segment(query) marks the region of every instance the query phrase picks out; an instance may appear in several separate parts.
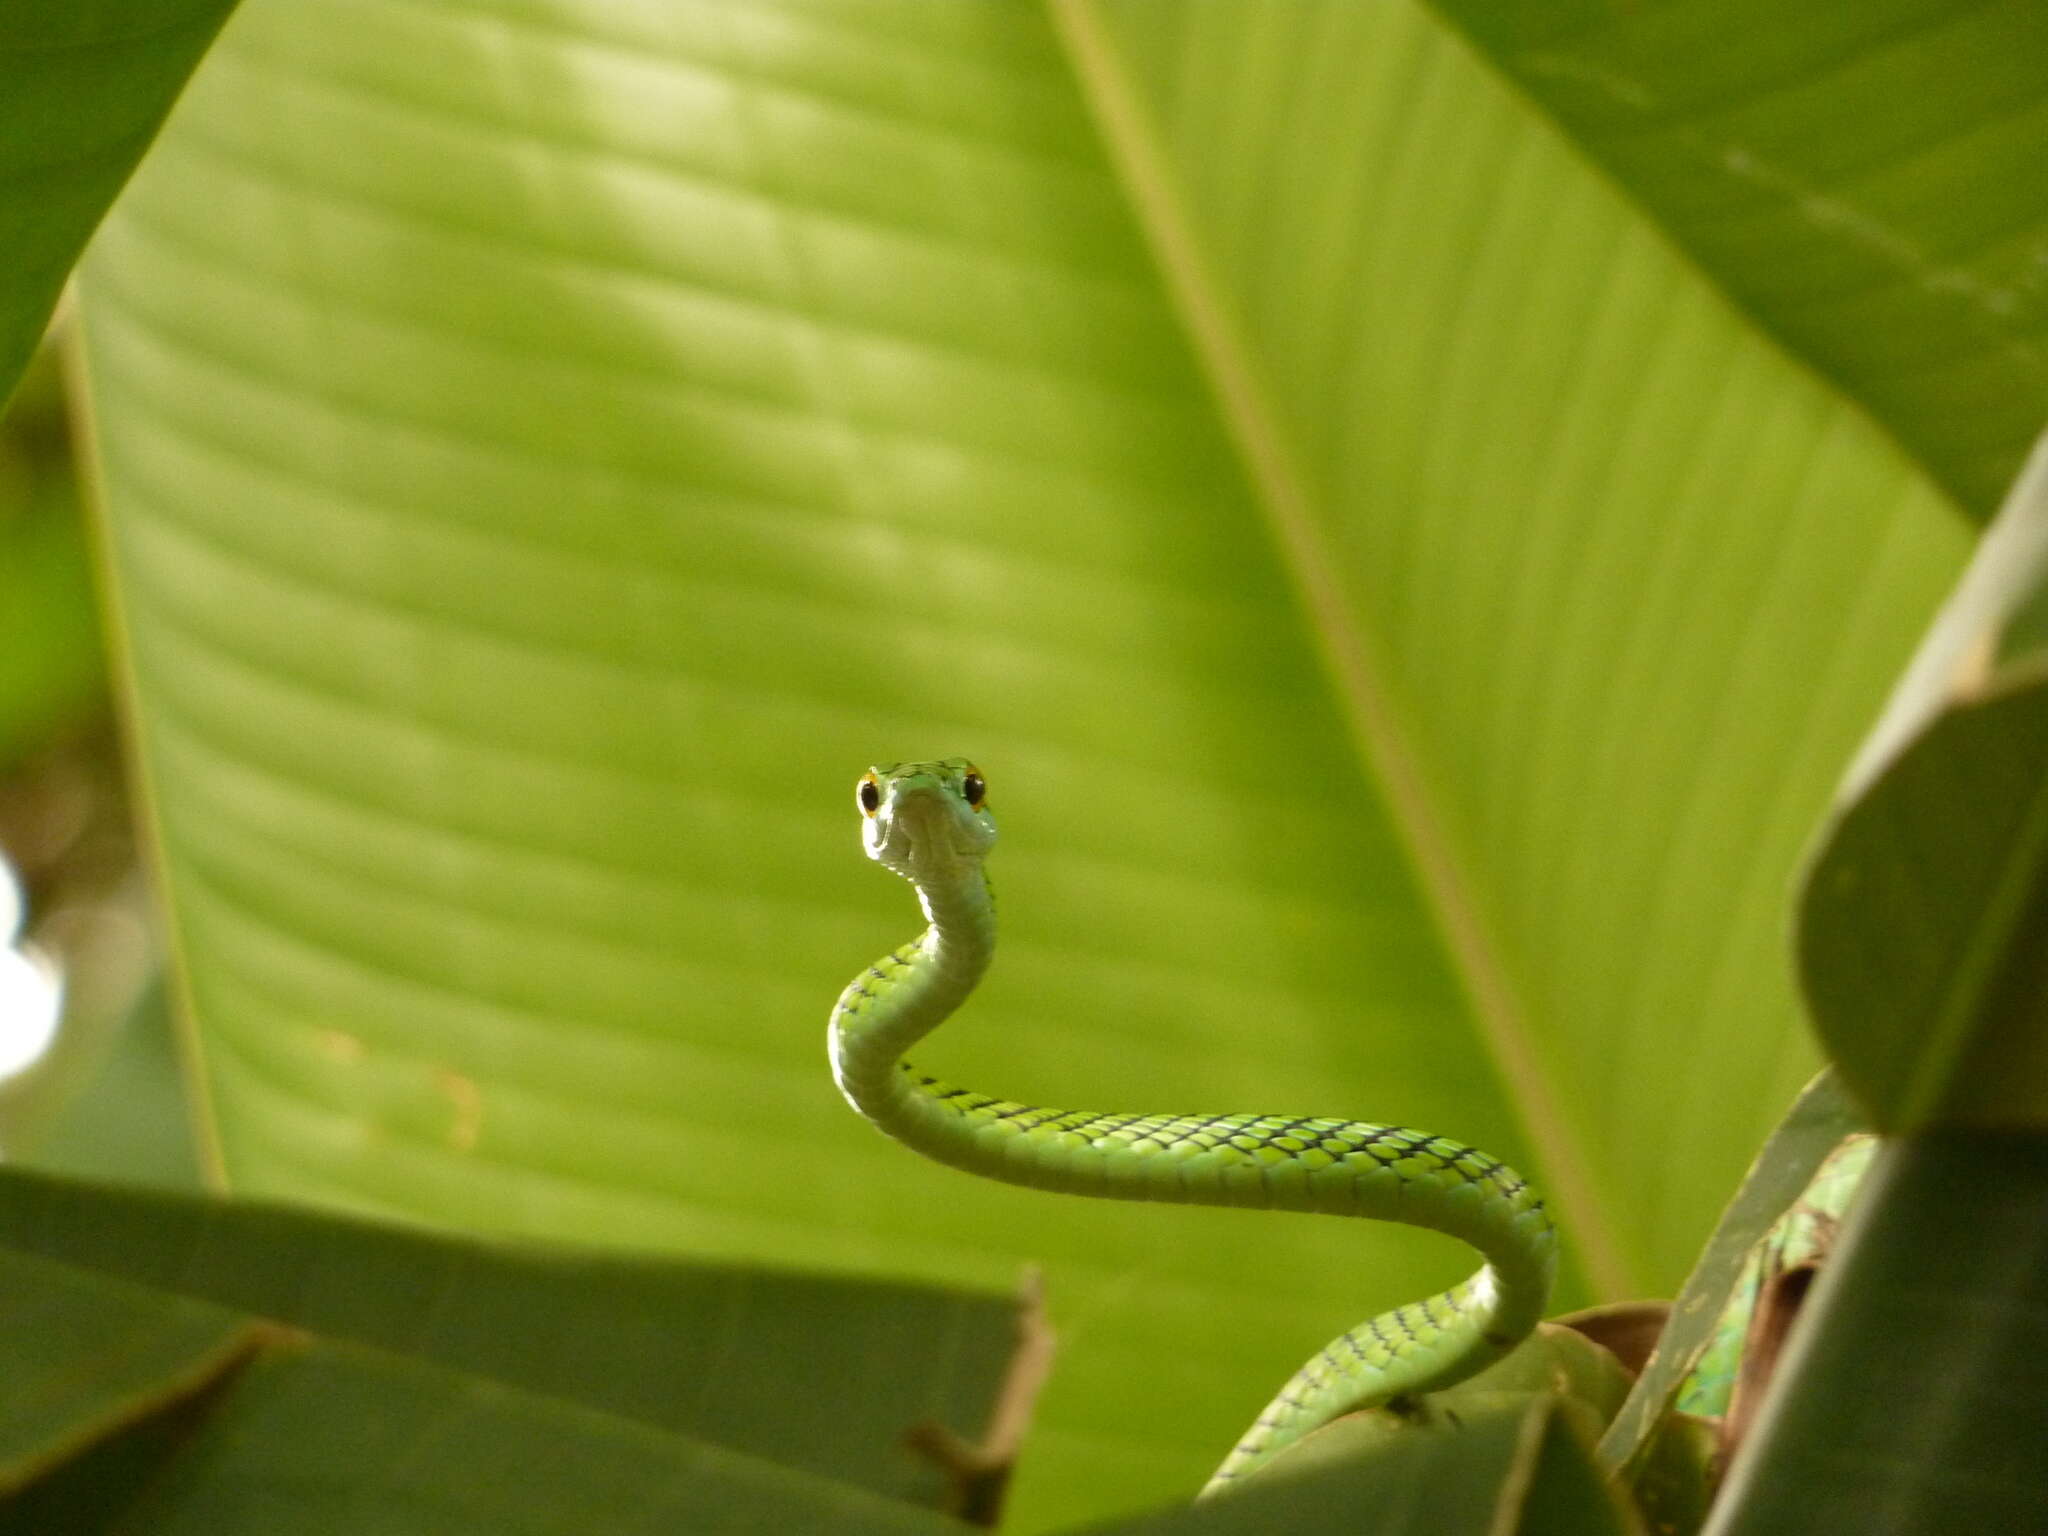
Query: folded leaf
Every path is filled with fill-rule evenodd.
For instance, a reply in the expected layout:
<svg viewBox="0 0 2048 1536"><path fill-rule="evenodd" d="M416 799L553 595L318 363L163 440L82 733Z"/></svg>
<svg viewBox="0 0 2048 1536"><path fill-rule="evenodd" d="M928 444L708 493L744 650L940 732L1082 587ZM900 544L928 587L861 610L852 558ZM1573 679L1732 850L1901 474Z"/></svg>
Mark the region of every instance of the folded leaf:
<svg viewBox="0 0 2048 1536"><path fill-rule="evenodd" d="M1779 1382L1707 1528L1708 1536L1903 1536L1907 1533L2038 1531L2048 1508L2048 1407L2041 1390L2041 1361L2048 1358L2048 1137L1932 1130L1887 1146L1872 1169L1861 1203L1811 1299Z"/></svg>
<svg viewBox="0 0 2048 1536"><path fill-rule="evenodd" d="M337 1338L373 1346L874 1489L894 1497L946 1505L960 1494L950 1470L907 1443L912 1432L931 1424L971 1443L988 1429L1025 1339L1023 1309L998 1297L535 1245L498 1244L272 1206L77 1183L0 1169L0 1226L6 1251L40 1256ZM1032 1365L1028 1362L1013 1413L1028 1413Z"/></svg>
<svg viewBox="0 0 2048 1536"><path fill-rule="evenodd" d="M957 1523L853 1487L553 1398L390 1354L274 1332L226 1360L202 1357L176 1394L161 1391L114 1418L74 1393L69 1462L44 1456L0 1485L0 1532L148 1532L153 1536L265 1536L284 1530L308 1536L501 1536L651 1536L655 1533L833 1532L851 1536L942 1536ZM77 1272L69 1266L6 1256L9 1294L41 1316L97 1317L107 1330L96 1351L83 1334L64 1340L75 1369L87 1378L134 1364L137 1323L153 1311L172 1329L192 1304ZM0 1367L13 1382L16 1356L46 1354L48 1345L13 1327L0 1334ZM30 1399L31 1424L60 1404Z"/></svg>
<svg viewBox="0 0 2048 1536"><path fill-rule="evenodd" d="M1848 1087L1883 1131L1936 1125L2048 1128L2048 640L2039 621L2048 600L2048 440L2044 440L1932 630L1851 772L1838 808L1803 882L1796 935L1801 974L1816 1027Z"/></svg>

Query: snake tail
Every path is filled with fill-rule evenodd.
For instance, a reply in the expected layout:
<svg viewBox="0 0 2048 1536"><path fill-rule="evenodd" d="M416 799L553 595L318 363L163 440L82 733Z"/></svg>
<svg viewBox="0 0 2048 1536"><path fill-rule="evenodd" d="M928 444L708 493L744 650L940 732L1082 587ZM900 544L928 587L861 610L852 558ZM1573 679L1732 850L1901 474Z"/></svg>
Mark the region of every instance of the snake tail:
<svg viewBox="0 0 2048 1536"><path fill-rule="evenodd" d="M917 1070L903 1055L965 1002L992 961L996 912L983 863L997 836L983 777L969 762L952 760L875 766L856 788L868 855L913 884L929 924L919 936L876 961L846 987L832 1014L828 1040L835 1079L851 1105L884 1132L938 1162L1007 1182L1098 1197L1360 1216L1431 1228L1463 1239L1486 1259L1477 1273L1447 1291L1376 1316L1332 1340L1296 1372L1233 1448L1203 1492L1224 1490L1311 1430L1348 1411L1414 1399L1462 1380L1509 1352L1533 1329L1545 1308L1556 1264L1556 1235L1541 1199L1511 1167L1471 1146L1420 1131L1341 1119L1238 1113L1200 1115L1095 1112L1020 1103L963 1088Z"/></svg>

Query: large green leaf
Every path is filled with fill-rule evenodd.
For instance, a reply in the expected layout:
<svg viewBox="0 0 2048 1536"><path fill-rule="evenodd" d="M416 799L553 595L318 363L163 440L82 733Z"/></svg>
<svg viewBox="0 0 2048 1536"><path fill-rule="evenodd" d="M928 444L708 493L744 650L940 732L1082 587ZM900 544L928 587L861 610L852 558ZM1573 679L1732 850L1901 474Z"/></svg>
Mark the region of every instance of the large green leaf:
<svg viewBox="0 0 2048 1536"><path fill-rule="evenodd" d="M236 1185L461 1223L992 1284L1041 1258L1068 1343L1020 1489L1027 1527L1191 1489L1290 1366L1334 1329L1456 1272L1435 1239L1280 1218L1101 1206L973 1183L884 1144L835 1101L817 1039L837 986L916 923L904 889L861 866L845 786L867 761L967 750L990 771L1003 821L1004 954L984 1000L934 1048L951 1074L1051 1102L1346 1112L1442 1128L1535 1166L1600 1292L1671 1285L1810 1062L1779 952L1784 884L1841 760L1964 548L1968 525L1857 405L1859 386L1793 360L1609 178L1432 14L1408 4L1283 6L697 3L631 13L582 0L258 4L238 18L95 249L84 310L129 675L218 1165Z"/></svg>
<svg viewBox="0 0 2048 1536"><path fill-rule="evenodd" d="M654 1536L679 1530L710 1536L748 1536L765 1531L814 1531L839 1536L942 1536L960 1531L956 1522L866 1493L496 1385L335 1345L273 1352L252 1368L187 1449L173 1475L157 1478L122 1525L165 1536L264 1536L283 1529L309 1536L488 1536L510 1530L548 1536Z"/></svg>
<svg viewBox="0 0 2048 1536"><path fill-rule="evenodd" d="M1841 756L1962 544L1925 485L1848 403L1791 366L1626 200L1426 13L1407 6L1203 7L1137 3L1063 6L1129 182L1145 195L1160 249L1327 655L1338 707L1373 765L1560 1201L1606 1218L1572 1228L1597 1278L1616 1293L1673 1286L1749 1156L1809 1070L1783 965L1783 898L1792 867Z"/></svg>
<svg viewBox="0 0 2048 1536"><path fill-rule="evenodd" d="M0 1253L10 1309L52 1326L50 1333L11 1327L0 1345L12 1390L28 1357L27 1393L9 1390L5 1449L15 1453L18 1428L72 1410L66 1455L0 1466L0 1531L10 1536L131 1532L233 1536L281 1531L359 1536L449 1536L516 1531L536 1536L637 1536L641 1533L801 1531L941 1536L957 1523L858 1488L559 1399L389 1353L274 1331L236 1338L233 1316L52 1262ZM61 1362L67 1375L32 1369Z"/></svg>
<svg viewBox="0 0 2048 1536"><path fill-rule="evenodd" d="M8 254L0 269L0 406L4 406L39 339L79 252L152 139L199 58L233 7L234 0L106 0L81 7L72 0L11 0L0 17L0 248Z"/></svg>
<svg viewBox="0 0 2048 1536"><path fill-rule="evenodd" d="M991 1422L1017 1356L1030 1353L1019 1308L993 1297L575 1250L498 1245L275 1207L75 1183L19 1172L0 1174L0 1226L7 1248L345 1340L365 1344L903 1498L944 1506L954 1501L948 1471L909 1445L911 1432L930 1424L970 1444ZM18 1354L35 1343L30 1322L15 1321L5 1346Z"/></svg>

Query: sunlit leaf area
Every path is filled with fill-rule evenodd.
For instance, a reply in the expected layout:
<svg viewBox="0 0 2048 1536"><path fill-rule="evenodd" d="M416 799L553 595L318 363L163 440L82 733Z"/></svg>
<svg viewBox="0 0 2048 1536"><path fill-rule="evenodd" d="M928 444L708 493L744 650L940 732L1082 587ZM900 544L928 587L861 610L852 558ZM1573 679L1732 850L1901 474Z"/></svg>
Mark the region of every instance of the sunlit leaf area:
<svg viewBox="0 0 2048 1536"><path fill-rule="evenodd" d="M2022 1462L2047 1431L2033 1229L2048 1153L2048 479L2048 357L2048 13L2022 0L1643 0L20 0L0 17L0 739L0 1532L906 1531L1907 1532L2048 1525L2048 1481ZM1187 1507L1302 1361L1349 1328L1289 1394L1342 1377L1359 1411ZM994 939L987 975L902 1072L860 1065L855 1036L945 1014ZM871 1077L939 1126L924 1156L865 1122ZM929 846L941 801L968 831L896 879L866 853ZM1870 1130L1863 1195L1817 1176L1845 1134ZM1931 1370L1961 1409L1902 1414ZM1943 1245L1937 1296L1910 1271L1926 1241Z"/></svg>

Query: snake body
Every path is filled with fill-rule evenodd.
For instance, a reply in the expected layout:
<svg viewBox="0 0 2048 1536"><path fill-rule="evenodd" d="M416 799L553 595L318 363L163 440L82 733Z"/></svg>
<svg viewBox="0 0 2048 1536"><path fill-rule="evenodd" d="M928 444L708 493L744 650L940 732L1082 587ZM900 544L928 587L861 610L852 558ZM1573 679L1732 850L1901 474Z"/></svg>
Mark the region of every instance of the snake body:
<svg viewBox="0 0 2048 1536"><path fill-rule="evenodd" d="M856 784L867 855L913 883L929 924L920 936L878 960L846 987L832 1014L828 1043L836 1082L850 1103L881 1130L939 1162L1008 1182L1099 1197L1322 1212L1389 1220L1436 1229L1471 1243L1487 1263L1452 1289L1376 1316L1334 1339L1297 1371L1222 1463L1203 1493L1225 1489L1301 1436L1340 1414L1380 1404L1405 1405L1476 1372L1511 1350L1540 1320L1554 1274L1557 1238L1542 1201L1517 1173L1483 1151L1427 1132L1339 1119L1250 1114L1185 1115L1093 1112L1023 1104L952 1085L915 1069L902 1055L965 1001L991 962L995 940L994 905L982 864L997 836L981 774L963 759L872 767Z"/></svg>

